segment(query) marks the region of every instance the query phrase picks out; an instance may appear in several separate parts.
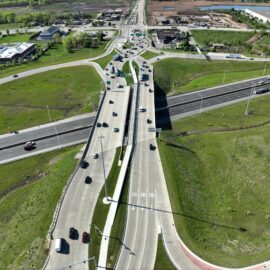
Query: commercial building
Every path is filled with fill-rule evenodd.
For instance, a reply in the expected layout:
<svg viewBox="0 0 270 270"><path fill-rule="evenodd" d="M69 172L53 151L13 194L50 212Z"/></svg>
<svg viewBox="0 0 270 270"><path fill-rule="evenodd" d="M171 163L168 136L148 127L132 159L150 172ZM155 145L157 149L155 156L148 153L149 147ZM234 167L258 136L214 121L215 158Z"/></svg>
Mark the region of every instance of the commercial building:
<svg viewBox="0 0 270 270"><path fill-rule="evenodd" d="M60 34L61 32L59 28L55 26L52 26L50 27L46 30L40 33L39 38L38 36L38 40L42 40L47 41L52 39L54 34L58 33Z"/></svg>
<svg viewBox="0 0 270 270"><path fill-rule="evenodd" d="M270 12L268 11L256 10L256 11L254 10L246 9L245 8L244 13L250 17L255 18L259 21L263 23L269 23L270 21Z"/></svg>
<svg viewBox="0 0 270 270"><path fill-rule="evenodd" d="M0 63L5 63L10 62L14 60L16 60L20 58L26 58L30 55L35 52L35 45L34 43L30 43L24 42L22 43L17 43L13 45L5 46L0 46Z"/></svg>

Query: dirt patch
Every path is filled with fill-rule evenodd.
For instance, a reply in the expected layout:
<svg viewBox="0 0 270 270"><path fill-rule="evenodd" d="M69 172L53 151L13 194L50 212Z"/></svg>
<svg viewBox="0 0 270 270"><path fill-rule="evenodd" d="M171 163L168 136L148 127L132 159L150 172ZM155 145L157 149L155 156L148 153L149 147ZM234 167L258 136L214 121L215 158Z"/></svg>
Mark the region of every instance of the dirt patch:
<svg viewBox="0 0 270 270"><path fill-rule="evenodd" d="M256 35L250 38L247 42L249 44L254 44L263 38L260 34L256 34Z"/></svg>

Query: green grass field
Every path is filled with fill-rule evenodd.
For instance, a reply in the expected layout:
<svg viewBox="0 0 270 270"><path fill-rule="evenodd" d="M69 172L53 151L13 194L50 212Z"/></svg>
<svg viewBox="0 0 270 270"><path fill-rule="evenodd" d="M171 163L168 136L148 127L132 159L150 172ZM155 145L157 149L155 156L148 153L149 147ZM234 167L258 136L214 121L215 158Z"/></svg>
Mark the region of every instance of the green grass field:
<svg viewBox="0 0 270 270"><path fill-rule="evenodd" d="M191 32L195 40L201 45L207 45L210 43L220 43L237 46L242 44L249 40L250 38L254 36L254 32L245 32L225 31L205 30L192 30Z"/></svg>
<svg viewBox="0 0 270 270"><path fill-rule="evenodd" d="M129 74L126 78L127 86L129 86L133 84L133 79L130 68L129 67L129 61L126 61L124 65L123 66L122 70L125 74Z"/></svg>
<svg viewBox="0 0 270 270"><path fill-rule="evenodd" d="M176 269L169 259L164 247L161 236L159 234L158 240L158 244L156 258L154 269L155 270L165 270L163 269L170 270L174 270Z"/></svg>
<svg viewBox="0 0 270 270"><path fill-rule="evenodd" d="M244 130L240 129L245 126L270 121L269 95L251 100L250 109L251 115L244 116L246 102L237 104L189 118L183 119L173 123L173 130L164 131L159 146L163 167L165 174L176 226L179 234L185 243L198 255L211 262L222 266L233 267L245 266L261 262L270 259L269 253L270 229L269 221L270 215L269 183L270 171L269 159L270 155L270 124ZM188 130L207 130L205 134L185 136L177 136L177 133ZM239 127L239 130L219 132L213 132L213 129L219 127Z"/></svg>
<svg viewBox="0 0 270 270"><path fill-rule="evenodd" d="M33 34L34 33L23 33L21 34L11 34L7 36L0 38L0 43L9 43L24 42L28 42L30 38Z"/></svg>
<svg viewBox="0 0 270 270"><path fill-rule="evenodd" d="M27 64L23 64L16 66L9 67L0 71L0 78L4 77L21 72L41 67L68 62L84 59L95 57L103 53L106 45L106 43L104 43L98 48L83 48L71 53L68 53L64 48L62 44L57 44L52 48L47 51L44 56L42 56L37 60L33 62L31 62Z"/></svg>
<svg viewBox="0 0 270 270"><path fill-rule="evenodd" d="M3 31L4 35L6 33L5 30L10 29L21 28L22 26L22 24L16 23L2 23L4 24L0 24L0 31Z"/></svg>
<svg viewBox="0 0 270 270"><path fill-rule="evenodd" d="M99 59L92 61L98 63L101 67L102 69L106 69L105 68L109 63L112 60L113 56L117 54L117 53L114 49L110 54L106 56Z"/></svg>
<svg viewBox="0 0 270 270"><path fill-rule="evenodd" d="M34 75L3 84L0 89L0 133L5 133L11 130L17 130L49 122L47 110L47 104L49 107L52 120L60 119L87 112L91 112L97 107L99 96L99 92L103 86L101 79L93 67L85 66L76 66L78 67L64 68L53 71L50 71Z"/></svg>
<svg viewBox="0 0 270 270"><path fill-rule="evenodd" d="M149 59L153 58L159 55L160 54L156 53L150 51L146 51L140 55L142 56L142 57L148 60Z"/></svg>
<svg viewBox="0 0 270 270"><path fill-rule="evenodd" d="M215 61L209 62L200 60L172 59L160 60L154 64L154 79L157 87L161 89L167 94L172 94L189 92L232 82L256 77L263 76L265 68L265 75L270 74L270 65L262 62L246 62L224 61Z"/></svg>
<svg viewBox="0 0 270 270"><path fill-rule="evenodd" d="M105 191L104 187L103 187L99 195L99 197L96 204L94 213L92 219L92 225L96 225L97 226L99 230L103 231L107 217L108 212L109 210L110 204L105 204L103 203L103 199L105 196ZM113 195L116 183L117 183L118 177L121 167L118 166L118 161L120 153L121 148L118 148L109 174L106 180L107 180L107 186L108 196L112 197ZM101 238L101 236L98 231L95 230L94 226L91 226L90 230L90 234L91 238L89 246L89 257L91 257L95 256L95 257L98 262L100 248ZM90 269L95 269L93 265L89 264Z"/></svg>
<svg viewBox="0 0 270 270"><path fill-rule="evenodd" d="M3 183L0 188L0 211L1 215L0 224L0 269L41 269L42 266L47 256L47 252L45 249L45 238L50 225L55 208L63 188L68 178L72 172L77 161L74 158L80 147L76 147L50 153L4 165L1 165L0 176ZM5 195L2 194L10 189L14 190Z"/></svg>

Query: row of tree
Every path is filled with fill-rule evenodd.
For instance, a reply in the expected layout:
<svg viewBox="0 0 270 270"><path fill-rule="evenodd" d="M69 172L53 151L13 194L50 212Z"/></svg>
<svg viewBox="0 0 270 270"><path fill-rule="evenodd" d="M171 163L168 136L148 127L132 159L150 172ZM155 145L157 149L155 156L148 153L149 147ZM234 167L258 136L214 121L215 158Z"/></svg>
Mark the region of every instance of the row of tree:
<svg viewBox="0 0 270 270"><path fill-rule="evenodd" d="M50 12L39 12L20 14L13 12L0 12L0 24L7 23L20 23L26 26L30 24L31 23L35 23L44 25L48 25L52 24L54 20L59 19L67 21L82 19L90 19L93 17L89 14L79 13L69 13L57 14Z"/></svg>

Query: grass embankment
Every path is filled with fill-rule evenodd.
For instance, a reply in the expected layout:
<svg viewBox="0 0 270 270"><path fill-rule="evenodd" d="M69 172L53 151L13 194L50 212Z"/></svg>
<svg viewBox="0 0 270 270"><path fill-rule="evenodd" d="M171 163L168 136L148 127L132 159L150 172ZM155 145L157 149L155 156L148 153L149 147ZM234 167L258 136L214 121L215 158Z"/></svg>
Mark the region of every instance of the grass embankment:
<svg viewBox="0 0 270 270"><path fill-rule="evenodd" d="M246 102L183 119L173 123L173 131L164 131L159 146L173 212L175 224L179 234L183 240L195 253L208 261L222 266L233 267L245 266L261 262L269 259L270 228L269 224L270 214L270 199L269 195L270 187L270 167L269 163L270 153L270 124L251 129L219 132L213 132L213 128L224 127L242 127L248 125L261 123L270 119L270 110L269 105L270 95L251 100L250 107L250 112L248 116L244 115ZM184 136L177 136L181 131L194 130L208 130L207 134Z"/></svg>
<svg viewBox="0 0 270 270"><path fill-rule="evenodd" d="M33 62L29 62L28 64L23 64L16 66L9 67L0 71L0 78L4 77L21 72L41 67L52 65L68 62L84 59L95 57L103 53L105 47L107 43L103 43L99 48L83 48L70 53L65 50L62 44L57 44L53 47L49 49L46 53L37 60Z"/></svg>
<svg viewBox="0 0 270 270"><path fill-rule="evenodd" d="M55 208L64 186L68 178L72 172L77 162L74 157L80 147L75 147L42 155L1 166L0 175L1 180L0 195L0 211L1 215L0 224L0 269L41 269L47 255L45 248L45 238L50 225Z"/></svg>
<svg viewBox="0 0 270 270"><path fill-rule="evenodd" d="M270 51L269 50L269 33L263 31L259 32L246 32L226 31L204 30L191 30L192 34L194 38L199 44L200 46L205 47L207 51L218 52L238 53L253 56L251 55L255 55L259 57L263 54L269 55ZM211 46L215 43L222 43L225 47L220 47L214 48Z"/></svg>
<svg viewBox="0 0 270 270"><path fill-rule="evenodd" d="M12 29L21 28L23 27L22 24L18 23L2 23L4 24L0 24L0 31L6 30L8 29ZM24 28L19 31L24 31L22 30L26 28ZM4 31L3 34L7 33Z"/></svg>
<svg viewBox="0 0 270 270"><path fill-rule="evenodd" d="M129 176L127 173L126 178L123 187L121 195L120 200L114 222L112 227L110 240L108 250L108 254L107 259L108 265L106 265L110 268L115 268L115 264L123 244L122 241L125 230L126 221L127 207L128 207L126 203L128 201L129 181Z"/></svg>
<svg viewBox="0 0 270 270"><path fill-rule="evenodd" d="M169 259L162 241L161 235L159 235L158 240L158 244L156 258L154 269L155 270L165 270L163 269L170 270L174 270L176 269Z"/></svg>
<svg viewBox="0 0 270 270"><path fill-rule="evenodd" d="M256 77L266 75L270 73L270 65L262 62L247 62L225 61L217 61L209 62L201 60L193 60L167 59L154 63L154 79L157 87L163 90L167 94L172 94L189 92L219 85Z"/></svg>
<svg viewBox="0 0 270 270"><path fill-rule="evenodd" d="M138 62L132 61L132 64L135 70L137 77L139 76L139 65L136 63Z"/></svg>
<svg viewBox="0 0 270 270"><path fill-rule="evenodd" d="M6 36L0 38L0 43L9 43L24 42L28 42L30 38L33 34L34 33L20 33L18 34L10 34Z"/></svg>
<svg viewBox="0 0 270 270"><path fill-rule="evenodd" d="M0 133L5 133L11 130L17 130L49 122L47 108L48 104L52 121L79 114L92 111L98 105L99 93L102 87L102 82L99 76L93 67L85 66L76 66L78 67L64 68L46 72L23 78L1 85L0 92Z"/></svg>
<svg viewBox="0 0 270 270"><path fill-rule="evenodd" d="M102 67L100 68L105 69L105 67L110 63L108 62L112 61L113 56L117 54L117 53L114 49L110 54L106 56L101 58L94 61L92 61L97 63Z"/></svg>
<svg viewBox="0 0 270 270"><path fill-rule="evenodd" d="M95 230L94 226L97 226L99 230L103 231L106 222L107 216L109 210L110 204L104 204L103 201L104 197L106 197L105 192L104 186L103 186L96 204L91 224L92 224L90 231L89 257L91 257L95 256L95 257L98 263L100 247L102 237L99 232ZM113 197L113 195L115 187L121 167L119 166L118 165L118 161L120 153L121 148L117 148L116 154L109 174L106 181L107 181L107 188L108 196ZM93 265L89 264L90 269L92 269Z"/></svg>
<svg viewBox="0 0 270 270"><path fill-rule="evenodd" d="M128 86L132 85L134 83L131 71L129 65L129 61L126 61L123 66L122 70L125 75L125 77L127 85Z"/></svg>
<svg viewBox="0 0 270 270"><path fill-rule="evenodd" d="M146 51L140 55L147 60L155 57L160 55L160 54L153 52L149 51Z"/></svg>

